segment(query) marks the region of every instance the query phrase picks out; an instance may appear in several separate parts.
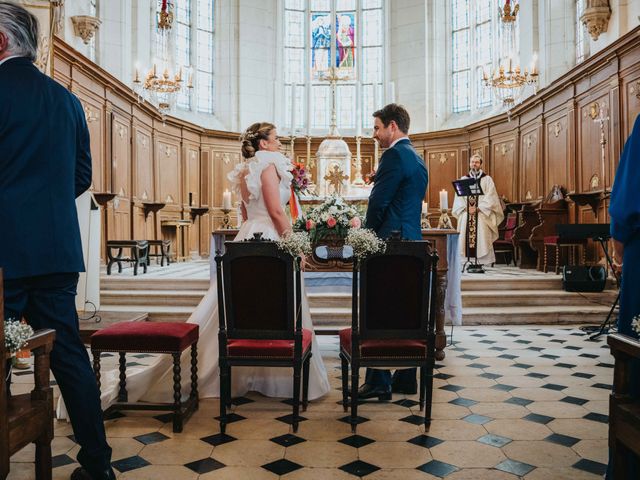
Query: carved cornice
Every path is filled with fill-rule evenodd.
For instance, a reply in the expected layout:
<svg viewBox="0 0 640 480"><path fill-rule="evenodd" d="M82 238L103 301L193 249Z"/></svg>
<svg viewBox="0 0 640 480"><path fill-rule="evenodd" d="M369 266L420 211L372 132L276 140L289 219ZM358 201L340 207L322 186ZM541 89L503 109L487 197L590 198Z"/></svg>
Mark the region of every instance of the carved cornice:
<svg viewBox="0 0 640 480"><path fill-rule="evenodd" d="M608 0L587 0L584 10L580 18L581 22L586 26L589 33L594 41L599 38L600 34L607 31L609 20L611 16L611 9Z"/></svg>
<svg viewBox="0 0 640 480"><path fill-rule="evenodd" d="M83 15L78 16L74 16L70 17L72 21L74 28L74 32L76 36L80 36L85 44L89 44L99 26L100 26L101 22L98 18L91 16Z"/></svg>

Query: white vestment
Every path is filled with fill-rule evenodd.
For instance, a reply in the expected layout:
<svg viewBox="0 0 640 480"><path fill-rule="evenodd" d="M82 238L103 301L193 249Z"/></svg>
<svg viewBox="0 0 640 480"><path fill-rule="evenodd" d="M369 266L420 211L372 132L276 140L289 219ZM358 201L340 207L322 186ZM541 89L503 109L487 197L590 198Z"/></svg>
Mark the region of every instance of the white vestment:
<svg viewBox="0 0 640 480"><path fill-rule="evenodd" d="M478 264L483 265L495 263L495 256L493 248L493 242L498 239L499 234L498 228L504 217L503 209L493 181L490 176L486 175L480 179L480 184L484 194L478 197L477 253ZM467 198L456 195L452 210L453 215L457 220L460 234L459 249L461 257L467 258L465 249L466 243L467 211ZM471 178L467 176L462 178Z"/></svg>

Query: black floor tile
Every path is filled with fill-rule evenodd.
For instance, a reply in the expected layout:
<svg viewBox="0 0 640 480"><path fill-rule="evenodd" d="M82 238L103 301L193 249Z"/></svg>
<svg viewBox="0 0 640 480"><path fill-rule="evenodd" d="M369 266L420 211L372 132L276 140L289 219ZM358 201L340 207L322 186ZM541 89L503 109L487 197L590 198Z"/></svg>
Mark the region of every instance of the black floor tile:
<svg viewBox="0 0 640 480"><path fill-rule="evenodd" d="M141 468L151 464L141 457L136 455L131 457L126 458L112 462L112 466L117 470L122 473Z"/></svg>
<svg viewBox="0 0 640 480"><path fill-rule="evenodd" d="M513 390L517 388L517 387L509 385L503 384L497 384L490 387L490 388L502 391L508 392Z"/></svg>
<svg viewBox="0 0 640 480"><path fill-rule="evenodd" d="M494 380L502 377L502 375L485 372L479 376L481 377Z"/></svg>
<svg viewBox="0 0 640 480"><path fill-rule="evenodd" d="M473 363L466 366L473 368L482 369L490 367L490 365L483 364L479 363Z"/></svg>
<svg viewBox="0 0 640 480"><path fill-rule="evenodd" d="M520 340L516 340L515 343L526 345L530 344L533 342L526 340L522 340L522 339Z"/></svg>
<svg viewBox="0 0 640 480"><path fill-rule="evenodd" d="M352 435L343 439L339 440L339 442L352 447L356 448L360 448L375 442L375 440L359 435Z"/></svg>
<svg viewBox="0 0 640 480"><path fill-rule="evenodd" d="M561 363L554 364L554 366L564 368L571 369L576 367L577 366L572 364L566 363Z"/></svg>
<svg viewBox="0 0 640 480"><path fill-rule="evenodd" d="M497 341L485 339L486 340L481 340L477 343L489 344L493 344L497 343Z"/></svg>
<svg viewBox="0 0 640 480"><path fill-rule="evenodd" d="M533 351L540 352L544 350L544 348L540 347L531 346L527 347L527 350Z"/></svg>
<svg viewBox="0 0 640 480"><path fill-rule="evenodd" d="M457 392L464 389L464 387L456 385L444 385L446 386L438 387L442 390L454 392Z"/></svg>
<svg viewBox="0 0 640 480"><path fill-rule="evenodd" d="M75 463L75 460L65 454L61 454L63 455L57 455L52 457L52 467L55 468Z"/></svg>
<svg viewBox="0 0 640 480"><path fill-rule="evenodd" d="M593 378L596 375L585 373L580 372L576 372L572 374L572 376L589 379Z"/></svg>
<svg viewBox="0 0 640 480"><path fill-rule="evenodd" d="M605 474L607 467L606 465L598 462L585 459L581 459L571 467L597 475L601 476Z"/></svg>
<svg viewBox="0 0 640 480"><path fill-rule="evenodd" d="M173 414L171 413L165 413L167 414L163 414L152 417L163 423L173 422ZM108 418L111 419L116 418L120 418L118 417L113 417L112 418L111 413ZM121 416L125 416L119 412L114 412L114 414L120 414Z"/></svg>
<svg viewBox="0 0 640 480"><path fill-rule="evenodd" d="M415 406L419 405L419 402L414 400L408 399L403 399L393 402L395 404L404 407L411 408Z"/></svg>
<svg viewBox="0 0 640 480"><path fill-rule="evenodd" d="M169 439L169 437L159 432L152 432L152 433L135 436L134 439L145 445L148 445L160 442Z"/></svg>
<svg viewBox="0 0 640 480"><path fill-rule="evenodd" d="M489 350L500 351L504 351L508 350L508 349L504 347L492 346L494 347L490 347Z"/></svg>
<svg viewBox="0 0 640 480"><path fill-rule="evenodd" d="M254 400L244 397L236 397L238 398L233 398L231 401L232 404L238 406L254 402Z"/></svg>
<svg viewBox="0 0 640 480"><path fill-rule="evenodd" d="M517 368L526 369L532 368L534 366L532 365L521 363L515 363L513 366Z"/></svg>
<svg viewBox="0 0 640 480"><path fill-rule="evenodd" d="M434 378L437 378L443 380L447 380L454 377L455 376L443 373L439 373L434 375Z"/></svg>
<svg viewBox="0 0 640 480"><path fill-rule="evenodd" d="M479 358L480 357L468 354L464 354L459 357L460 358L468 360L475 360Z"/></svg>
<svg viewBox="0 0 640 480"><path fill-rule="evenodd" d="M475 440L488 445L493 446L500 448L506 445L512 441L512 439L498 435L491 434L487 434Z"/></svg>
<svg viewBox="0 0 640 480"><path fill-rule="evenodd" d="M432 448L444 442L445 441L438 438L423 434L415 437L407 441L410 443L426 448Z"/></svg>
<svg viewBox="0 0 640 480"><path fill-rule="evenodd" d="M443 462L437 460L433 460L416 468L423 472L439 477L444 478L450 474L458 470L456 466Z"/></svg>
<svg viewBox="0 0 640 480"><path fill-rule="evenodd" d="M532 471L535 467L531 465L521 462L515 460L507 459L496 466L495 468L502 471L516 475L521 477Z"/></svg>
<svg viewBox="0 0 640 480"><path fill-rule="evenodd" d="M572 345L567 345L563 347L563 348L571 350L578 351L582 349L582 347L580 347Z"/></svg>
<svg viewBox="0 0 640 480"><path fill-rule="evenodd" d="M523 419L537 423L543 424L545 425L550 422L554 420L556 418L548 416L539 414L532 413L522 418Z"/></svg>
<svg viewBox="0 0 640 480"><path fill-rule="evenodd" d="M603 389L608 391L612 390L612 386L611 384L597 383L592 385L591 386L591 387Z"/></svg>
<svg viewBox="0 0 640 480"><path fill-rule="evenodd" d="M516 358L518 358L518 356L509 354L501 354L503 355L499 355L498 358L502 358L512 360Z"/></svg>
<svg viewBox="0 0 640 480"><path fill-rule="evenodd" d="M567 386L565 386L557 384L553 384L549 383L542 386L542 388L551 389L549 390L559 391L563 390L567 388Z"/></svg>
<svg viewBox="0 0 640 480"><path fill-rule="evenodd" d="M561 357L558 357L560 356L548 354L544 354L539 356L542 358L543 358L555 360Z"/></svg>
<svg viewBox="0 0 640 480"><path fill-rule="evenodd" d="M573 437L561 434L554 433L543 439L549 442L554 443L568 447L571 447L580 441L580 439Z"/></svg>
<svg viewBox="0 0 640 480"><path fill-rule="evenodd" d="M488 336L486 334L478 333L473 333L475 334L471 334L470 336L475 337L484 337Z"/></svg>
<svg viewBox="0 0 640 480"><path fill-rule="evenodd" d="M305 442L306 440L293 434L286 434L281 436L275 437L270 439L270 441L285 447L293 446L294 445Z"/></svg>
<svg viewBox="0 0 640 480"><path fill-rule="evenodd" d="M554 339L550 340L550 342L557 343L561 344L566 343L566 340L557 339Z"/></svg>
<svg viewBox="0 0 640 480"><path fill-rule="evenodd" d="M600 356L593 354L583 353L579 355L581 357L593 359L597 358Z"/></svg>
<svg viewBox="0 0 640 480"><path fill-rule="evenodd" d="M569 396L562 398L560 401L571 404L578 405L583 405L588 402L588 400L576 397L570 396Z"/></svg>
<svg viewBox="0 0 640 480"><path fill-rule="evenodd" d="M533 403L533 401L528 399L517 397L513 397L506 400L503 402L506 403L513 404L526 407L528 405L532 403Z"/></svg>
<svg viewBox="0 0 640 480"><path fill-rule="evenodd" d="M457 398L447 403L465 407L469 407L477 404L479 402L470 399L462 398Z"/></svg>
<svg viewBox="0 0 640 480"><path fill-rule="evenodd" d="M184 466L195 472L199 474L205 474L212 471L225 467L225 465L218 461L212 458L207 458L191 462Z"/></svg>
<svg viewBox="0 0 640 480"><path fill-rule="evenodd" d="M366 422L370 420L369 419L361 416L356 416L355 420L355 424L358 425ZM351 418L350 416L346 416L339 419L341 421L348 424L351 424Z"/></svg>
<svg viewBox="0 0 640 480"><path fill-rule="evenodd" d="M614 368L614 366L613 364L600 362L601 363L599 363L595 365L599 367L610 368Z"/></svg>
<svg viewBox="0 0 640 480"><path fill-rule="evenodd" d="M601 414L592 412L591 412L581 418L607 424L608 422L608 415Z"/></svg>
<svg viewBox="0 0 640 480"><path fill-rule="evenodd" d="M281 459L261 466L263 468L279 476L285 475L292 472L302 468L302 466L294 462L285 459Z"/></svg>
<svg viewBox="0 0 640 480"><path fill-rule="evenodd" d="M490 417L482 415L476 414L472 414L462 418L462 420L466 421L470 423L475 424L482 425L489 422L494 419Z"/></svg>
<svg viewBox="0 0 640 480"><path fill-rule="evenodd" d="M231 414L227 414L227 424L229 424L247 419L241 415L234 413L229 413ZM219 417L215 417L215 419L219 421L221 417L217 416Z"/></svg>
<svg viewBox="0 0 640 480"><path fill-rule="evenodd" d="M210 444L210 445L217 446L237 440L235 437L225 434L221 433L201 438L200 440Z"/></svg>
<svg viewBox="0 0 640 480"><path fill-rule="evenodd" d="M553 337L554 335L550 333L549 333L542 332L537 334L540 336L549 337Z"/></svg>
<svg viewBox="0 0 640 480"><path fill-rule="evenodd" d="M415 415L409 415L409 416L399 419L399 421L407 422L408 423L419 426L424 424L424 418L423 416Z"/></svg>
<svg viewBox="0 0 640 480"><path fill-rule="evenodd" d="M279 417L277 417L276 420L280 421L287 424L292 425L293 423L293 414L290 414ZM302 422L307 420L308 419L300 415L298 417L298 422Z"/></svg>
<svg viewBox="0 0 640 480"><path fill-rule="evenodd" d="M358 460L339 467L341 470L354 476L363 477L381 469L376 466L360 460Z"/></svg>

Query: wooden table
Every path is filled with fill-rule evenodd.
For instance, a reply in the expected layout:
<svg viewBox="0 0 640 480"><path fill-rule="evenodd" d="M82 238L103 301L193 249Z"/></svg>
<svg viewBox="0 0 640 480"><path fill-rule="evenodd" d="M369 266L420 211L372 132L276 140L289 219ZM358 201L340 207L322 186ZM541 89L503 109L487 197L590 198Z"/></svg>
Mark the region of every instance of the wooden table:
<svg viewBox="0 0 640 480"><path fill-rule="evenodd" d="M192 224L191 221L183 219L175 219L173 220L165 220L161 221L161 228L164 230L169 230L174 231L176 240L175 245L175 261L179 262L189 260L189 228Z"/></svg>
<svg viewBox="0 0 640 480"><path fill-rule="evenodd" d="M445 358L446 334L444 329L445 319L445 295L448 283L447 278L448 267L447 256L447 239L449 235L459 233L454 229L424 229L422 232L423 239L431 242L432 247L439 255L437 282L437 295L436 302L437 306L436 319L436 360L442 360ZM215 248L210 254L215 256L217 249L224 253L223 242L233 240L238 233L238 229L219 229L212 232ZM333 271L352 272L351 262L342 262L332 261L331 267L327 268L325 263L321 269L315 269L315 271ZM308 271L314 271L313 263Z"/></svg>

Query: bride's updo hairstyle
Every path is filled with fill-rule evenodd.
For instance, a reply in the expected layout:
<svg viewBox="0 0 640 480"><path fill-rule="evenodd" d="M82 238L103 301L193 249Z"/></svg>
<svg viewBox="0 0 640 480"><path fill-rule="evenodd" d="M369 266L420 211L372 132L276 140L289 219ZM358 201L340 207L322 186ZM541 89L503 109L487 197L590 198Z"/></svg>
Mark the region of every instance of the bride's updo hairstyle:
<svg viewBox="0 0 640 480"><path fill-rule="evenodd" d="M272 130L276 128L273 124L266 122L257 122L248 127L245 132L241 135L240 139L242 142L242 147L241 149L243 157L247 159L254 157L256 152L260 149L259 144L260 140L267 140Z"/></svg>

